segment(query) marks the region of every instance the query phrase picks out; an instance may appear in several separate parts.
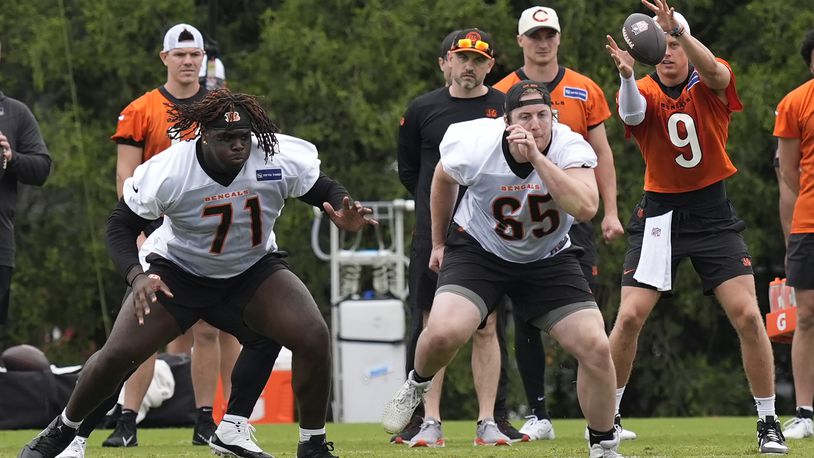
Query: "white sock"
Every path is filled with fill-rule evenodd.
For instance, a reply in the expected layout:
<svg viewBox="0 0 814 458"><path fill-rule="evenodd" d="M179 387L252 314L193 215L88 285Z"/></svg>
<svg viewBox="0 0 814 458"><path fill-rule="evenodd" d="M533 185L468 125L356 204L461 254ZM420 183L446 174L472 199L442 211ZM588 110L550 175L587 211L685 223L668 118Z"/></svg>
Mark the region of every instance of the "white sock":
<svg viewBox="0 0 814 458"><path fill-rule="evenodd" d="M244 423L248 423L248 419L249 418L231 414L225 414L222 419L223 421L227 421L235 424L243 422Z"/></svg>
<svg viewBox="0 0 814 458"><path fill-rule="evenodd" d="M766 416L771 416L776 417L775 404L775 395L766 398L762 398L754 397L755 402L758 416L762 419L765 419Z"/></svg>
<svg viewBox="0 0 814 458"><path fill-rule="evenodd" d="M299 428L300 438L300 442L305 442L309 440L313 436L326 435L326 430L324 426L319 429L307 429Z"/></svg>
<svg viewBox="0 0 814 458"><path fill-rule="evenodd" d="M65 408L61 414L61 416L62 422L67 426L73 429L76 429L81 425L82 421L73 421L68 419L66 414L66 410Z"/></svg>
<svg viewBox="0 0 814 458"><path fill-rule="evenodd" d="M615 410L615 414L619 414L619 411L620 405L626 386L622 386L624 387L618 388L616 390L616 397Z"/></svg>

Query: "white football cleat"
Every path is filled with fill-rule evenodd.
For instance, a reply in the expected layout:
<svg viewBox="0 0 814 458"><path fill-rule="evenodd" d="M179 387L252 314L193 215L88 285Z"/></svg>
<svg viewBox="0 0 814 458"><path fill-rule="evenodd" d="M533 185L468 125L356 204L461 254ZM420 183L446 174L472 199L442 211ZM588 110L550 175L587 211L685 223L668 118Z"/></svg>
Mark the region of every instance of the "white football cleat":
<svg viewBox="0 0 814 458"><path fill-rule="evenodd" d="M426 392L431 388L431 380L421 383L414 381L414 376L415 372L413 369L403 385L390 401L385 405L382 420L382 424L386 432L393 434L402 430L410 421L416 408L422 403Z"/></svg>

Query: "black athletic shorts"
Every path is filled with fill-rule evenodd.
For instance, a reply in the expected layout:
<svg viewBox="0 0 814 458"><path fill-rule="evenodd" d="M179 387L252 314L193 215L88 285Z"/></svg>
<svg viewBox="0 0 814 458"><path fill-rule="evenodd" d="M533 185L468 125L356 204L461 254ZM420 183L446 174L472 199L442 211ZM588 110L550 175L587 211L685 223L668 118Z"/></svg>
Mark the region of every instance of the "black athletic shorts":
<svg viewBox="0 0 814 458"><path fill-rule="evenodd" d="M251 299L260 285L275 272L289 267L283 258L288 255L284 252L269 253L240 275L226 279L216 279L196 276L185 271L172 262L157 255L151 255L147 257L150 267L147 273L159 275L173 294L172 298L158 292L158 300L176 320L183 333L201 318L213 326L235 336L242 344L255 346L268 339L248 328L243 319L244 308Z"/></svg>
<svg viewBox="0 0 814 458"><path fill-rule="evenodd" d="M0 325L3 325L7 323L8 314L10 305L10 295L11 281L13 270L13 268L9 266L0 266Z"/></svg>
<svg viewBox="0 0 814 458"><path fill-rule="evenodd" d="M409 294L411 306L420 310L429 311L431 308L438 280L438 274L428 268L432 247L432 243L430 239L417 238L413 238L411 246L409 273Z"/></svg>
<svg viewBox="0 0 814 458"><path fill-rule="evenodd" d="M787 251L787 284L796 288L805 289L814 289L814 234L808 233L793 234L789 235Z"/></svg>
<svg viewBox="0 0 814 458"><path fill-rule="evenodd" d="M448 238L436 293L449 292L459 294L473 301L480 310L483 318L500 304L505 294L512 300L514 311L523 322L528 323L548 315L563 317L568 315L557 315L557 309L578 306L574 310L596 306L595 300L579 265L578 258L582 250L578 247L571 247L543 260L529 263L516 263L505 260L483 249L477 241L463 230L451 230ZM549 330L557 321L547 323Z"/></svg>
<svg viewBox="0 0 814 458"><path fill-rule="evenodd" d="M591 287L592 291L596 291L598 281L597 248L594 239L593 224L590 222L575 222L570 229L569 234L572 244L580 247L585 251L579 259L580 266L586 279Z"/></svg>
<svg viewBox="0 0 814 458"><path fill-rule="evenodd" d="M700 190L678 194L667 194L646 192L639 204L635 207L627 228L629 247L625 257L621 285L657 289L633 279L641 253L646 217L662 215L673 209L671 232L671 264L672 284L675 284L678 266L684 258L689 258L701 280L704 294L711 295L716 287L728 280L743 275L753 275L752 261L741 233L745 228L745 223L738 217L726 195L722 181Z"/></svg>

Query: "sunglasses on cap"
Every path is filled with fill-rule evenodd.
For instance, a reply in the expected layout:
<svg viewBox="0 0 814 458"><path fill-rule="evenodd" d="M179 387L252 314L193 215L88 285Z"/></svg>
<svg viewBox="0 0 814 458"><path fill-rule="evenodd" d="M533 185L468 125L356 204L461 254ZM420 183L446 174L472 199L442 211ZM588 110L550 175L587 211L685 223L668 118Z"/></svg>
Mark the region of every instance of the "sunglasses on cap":
<svg viewBox="0 0 814 458"><path fill-rule="evenodd" d="M489 43L479 40L474 41L468 38L464 38L458 40L452 50L463 49L476 49L485 52L489 52L490 47Z"/></svg>

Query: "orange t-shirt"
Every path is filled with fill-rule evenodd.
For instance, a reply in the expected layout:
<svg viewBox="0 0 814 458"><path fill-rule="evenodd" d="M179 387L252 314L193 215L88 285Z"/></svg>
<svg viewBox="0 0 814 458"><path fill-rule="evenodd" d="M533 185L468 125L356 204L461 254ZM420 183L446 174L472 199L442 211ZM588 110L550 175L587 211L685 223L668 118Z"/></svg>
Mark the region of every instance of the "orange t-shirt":
<svg viewBox="0 0 814 458"><path fill-rule="evenodd" d="M557 111L557 118L560 123L564 124L587 139L589 129L600 124L611 116L607 101L601 88L589 78L570 69L561 66L557 76L553 81L547 84L552 100L552 109ZM515 83L528 78L520 69L509 74L492 87L506 94Z"/></svg>
<svg viewBox="0 0 814 458"><path fill-rule="evenodd" d="M162 86L147 93L131 102L119 115L116 131L111 138L119 144L126 144L143 148L142 163L180 140L192 139L196 135L186 135L182 138L177 140L170 137L168 131L170 124L168 120L166 103L191 103L201 100L207 92L203 87L192 97L185 99L176 99Z"/></svg>
<svg viewBox="0 0 814 458"><path fill-rule="evenodd" d="M814 80L810 80L789 93L782 99L777 108L774 135L778 137L800 139L801 158L800 163L800 188L794 209L791 229L791 233L814 233Z"/></svg>
<svg viewBox="0 0 814 458"><path fill-rule="evenodd" d="M735 76L727 62L721 59L715 59L727 67L731 75L729 86L725 90L727 103L722 102L713 90L704 84L696 70L692 70L685 87L674 97L668 96L668 89L662 86L654 73L636 81L639 89L648 104L643 122L635 126L626 126L626 137L633 135L639 146L646 165L644 190L663 193L681 193L700 189L722 180L737 172L726 151L731 112L741 111L743 107L736 90Z"/></svg>

